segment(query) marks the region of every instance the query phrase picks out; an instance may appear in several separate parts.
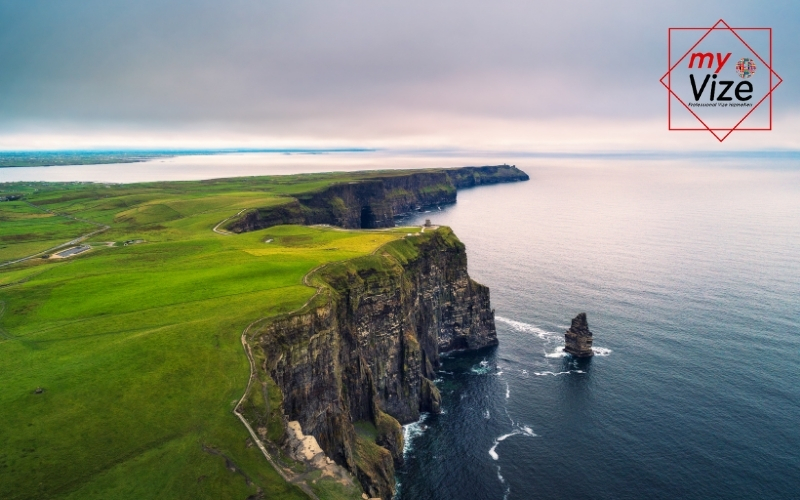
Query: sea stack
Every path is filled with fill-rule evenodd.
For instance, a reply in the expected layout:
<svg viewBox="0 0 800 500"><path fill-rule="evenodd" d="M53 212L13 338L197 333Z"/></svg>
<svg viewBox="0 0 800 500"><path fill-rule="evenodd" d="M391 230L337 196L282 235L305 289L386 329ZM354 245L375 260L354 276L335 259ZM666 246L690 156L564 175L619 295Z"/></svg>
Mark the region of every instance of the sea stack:
<svg viewBox="0 0 800 500"><path fill-rule="evenodd" d="M571 328L565 332L565 346L564 351L578 358L584 358L593 356L592 345L592 333L589 329L586 314L580 312L572 321Z"/></svg>

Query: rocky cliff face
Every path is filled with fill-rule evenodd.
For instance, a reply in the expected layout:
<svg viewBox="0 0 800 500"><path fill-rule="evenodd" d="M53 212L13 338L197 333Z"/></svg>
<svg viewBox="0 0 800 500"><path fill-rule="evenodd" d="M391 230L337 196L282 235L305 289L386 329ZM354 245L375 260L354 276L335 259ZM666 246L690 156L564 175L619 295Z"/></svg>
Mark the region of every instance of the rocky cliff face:
<svg viewBox="0 0 800 500"><path fill-rule="evenodd" d="M594 355L592 348L593 335L588 326L587 318L585 313L579 313L572 321L571 328L565 332L565 346L564 351L577 357L590 357Z"/></svg>
<svg viewBox="0 0 800 500"><path fill-rule="evenodd" d="M464 167L446 170L456 188L460 189L484 185L512 182L525 181L529 180L529 176L514 166L504 165L496 166Z"/></svg>
<svg viewBox="0 0 800 500"><path fill-rule="evenodd" d="M403 439L400 424L417 420L421 412L439 412L440 395L433 381L441 352L459 349L476 349L497 344L493 311L490 307L488 288L469 279L465 249L449 228L440 228L388 244L374 255L325 267L313 277L326 290L304 310L271 322L249 336L265 389L262 396L252 398L251 405L272 406L265 411L249 411L253 426L266 429L277 420L299 422L303 433L314 436L326 455L355 474L370 496L390 499L394 492L394 465L402 460ZM269 388L279 389L280 401L272 397ZM280 442L283 433L274 433L271 437Z"/></svg>
<svg viewBox="0 0 800 500"><path fill-rule="evenodd" d="M345 228L382 228L394 226L394 217L427 206L448 204L456 201L456 189L488 184L528 180L528 175L513 166L469 167L441 170L394 172L383 175L371 174L363 179L340 184L334 184L322 190L302 194L282 205L251 210L229 221L225 228L234 232L244 232L282 224L329 224Z"/></svg>

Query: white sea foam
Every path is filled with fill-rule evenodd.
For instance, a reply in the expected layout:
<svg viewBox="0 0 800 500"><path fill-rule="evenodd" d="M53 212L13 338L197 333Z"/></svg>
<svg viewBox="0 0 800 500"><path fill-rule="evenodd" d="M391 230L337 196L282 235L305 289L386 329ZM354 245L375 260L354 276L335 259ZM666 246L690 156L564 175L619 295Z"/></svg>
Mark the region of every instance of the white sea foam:
<svg viewBox="0 0 800 500"><path fill-rule="evenodd" d="M568 370L570 371L553 372L549 371L539 372L534 372L534 375L539 376L556 376L568 374L573 373L581 373L579 374L586 373L582 370Z"/></svg>
<svg viewBox="0 0 800 500"><path fill-rule="evenodd" d="M549 353L545 353L545 357L548 358L559 358L568 356L568 353L564 352L562 347L558 347L555 351Z"/></svg>
<svg viewBox="0 0 800 500"><path fill-rule="evenodd" d="M472 372L479 375L487 374L490 370L488 361L484 360L479 363L479 365L474 366L471 368L471 372Z"/></svg>
<svg viewBox="0 0 800 500"><path fill-rule="evenodd" d="M612 350L607 348L599 347L594 346L592 349L595 355L603 357L608 356L611 354Z"/></svg>
<svg viewBox="0 0 800 500"><path fill-rule="evenodd" d="M490 456L495 460L499 460L499 456L496 449L500 442L504 441L510 437L517 435L521 435L533 437L536 437L536 435L530 427L526 426L522 426L509 433L503 435L497 438L492 446L489 451Z"/></svg>
<svg viewBox="0 0 800 500"><path fill-rule="evenodd" d="M509 399L510 397L510 388L508 382L506 384L506 399Z"/></svg>
<svg viewBox="0 0 800 500"><path fill-rule="evenodd" d="M501 469L499 465L497 465L497 476L501 483L501 484L505 484L505 481L501 473ZM507 500L511 490L510 485L506 485L505 491L503 499Z"/></svg>
<svg viewBox="0 0 800 500"><path fill-rule="evenodd" d="M428 413L422 413L418 421L403 426L404 441L403 454L404 457L413 449L413 440L424 433L427 428L424 423L428 416Z"/></svg>
<svg viewBox="0 0 800 500"><path fill-rule="evenodd" d="M499 371L496 374L497 376L501 376L503 373L503 371Z"/></svg>
<svg viewBox="0 0 800 500"><path fill-rule="evenodd" d="M484 418L487 420L491 419L490 418L490 412L487 408L484 412Z"/></svg>
<svg viewBox="0 0 800 500"><path fill-rule="evenodd" d="M542 339L547 339L561 334L550 332L534 325L514 320L499 316L495 316L495 320L508 325L514 329L522 332L531 333Z"/></svg>
<svg viewBox="0 0 800 500"><path fill-rule="evenodd" d="M523 368L522 373L523 375L527 375L528 373L528 371L524 369Z"/></svg>

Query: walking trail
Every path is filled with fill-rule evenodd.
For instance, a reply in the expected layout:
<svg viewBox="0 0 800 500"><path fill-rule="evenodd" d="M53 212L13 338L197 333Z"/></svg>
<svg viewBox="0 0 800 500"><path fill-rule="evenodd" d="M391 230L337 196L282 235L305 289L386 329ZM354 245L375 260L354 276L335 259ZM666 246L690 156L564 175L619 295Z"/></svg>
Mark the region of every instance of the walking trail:
<svg viewBox="0 0 800 500"><path fill-rule="evenodd" d="M256 433L243 415L242 406L256 377L256 366L252 354L251 348L247 340L247 335L251 328L270 317L262 317L249 324L243 331L241 337L241 342L250 366L250 376L244 393L235 407L233 412L247 429L251 437L267 460L273 467L286 481L297 485L313 499L318 500L318 498L307 484L303 481L302 477L282 467L273 459ZM316 287L315 293L300 307L288 313L287 316L295 313L306 308L317 296L323 292L323 287ZM315 267L303 276L302 283L307 286L314 287L310 280L313 274L329 263L325 263ZM218 231L219 226L234 216L220 222L212 230L220 234L230 235L233 233ZM320 225L336 230L345 231L345 229L326 225ZM371 252L372 256L382 249L383 244ZM424 226L420 231L424 233ZM235 215L241 214L245 209Z"/></svg>

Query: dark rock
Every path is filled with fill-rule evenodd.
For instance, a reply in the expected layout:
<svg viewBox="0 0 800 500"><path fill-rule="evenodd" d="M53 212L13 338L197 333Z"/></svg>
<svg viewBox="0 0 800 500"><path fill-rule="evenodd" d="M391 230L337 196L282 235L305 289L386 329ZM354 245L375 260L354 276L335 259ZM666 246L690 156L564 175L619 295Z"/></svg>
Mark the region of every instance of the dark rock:
<svg viewBox="0 0 800 500"><path fill-rule="evenodd" d="M282 394L281 410L284 421L299 421L305 434L314 436L326 455L355 474L370 496L390 499L394 493L394 466L402 461L403 438L401 424L418 420L421 412L440 412L441 397L433 381L440 364L440 353L460 349L476 349L497 344L493 310L490 306L488 288L471 280L468 274L465 248L448 227L443 227L415 237L391 243L376 255L330 265L322 269L317 276L331 287L328 300L274 321L253 333L251 342L258 354L260 373L272 379ZM377 430L376 440L368 442L356 433L353 422L371 422ZM252 421L255 427L267 424Z"/></svg>
<svg viewBox="0 0 800 500"><path fill-rule="evenodd" d="M331 185L319 191L298 194L295 198L285 204L251 210L233 218L223 228L236 233L246 232L282 224L328 224L350 229L395 227L394 217L417 210L423 207L455 203L457 189L489 184L524 181L529 179L528 175L513 166L501 165L499 166L470 167L412 172L397 172L378 175L373 173L363 179Z"/></svg>
<svg viewBox="0 0 800 500"><path fill-rule="evenodd" d="M34 392L37 394L40 394L44 392L44 389L40 387L37 387Z"/></svg>
<svg viewBox="0 0 800 500"><path fill-rule="evenodd" d="M592 346L593 336L588 327L587 317L585 313L579 313L572 321L571 328L565 332L565 346L564 351L576 357L583 358L593 356Z"/></svg>
<svg viewBox="0 0 800 500"><path fill-rule="evenodd" d="M468 167L455 168L447 170L448 174L456 188L460 189L483 185L523 181L529 180L529 176L524 172L512 165L498 165L496 166Z"/></svg>

